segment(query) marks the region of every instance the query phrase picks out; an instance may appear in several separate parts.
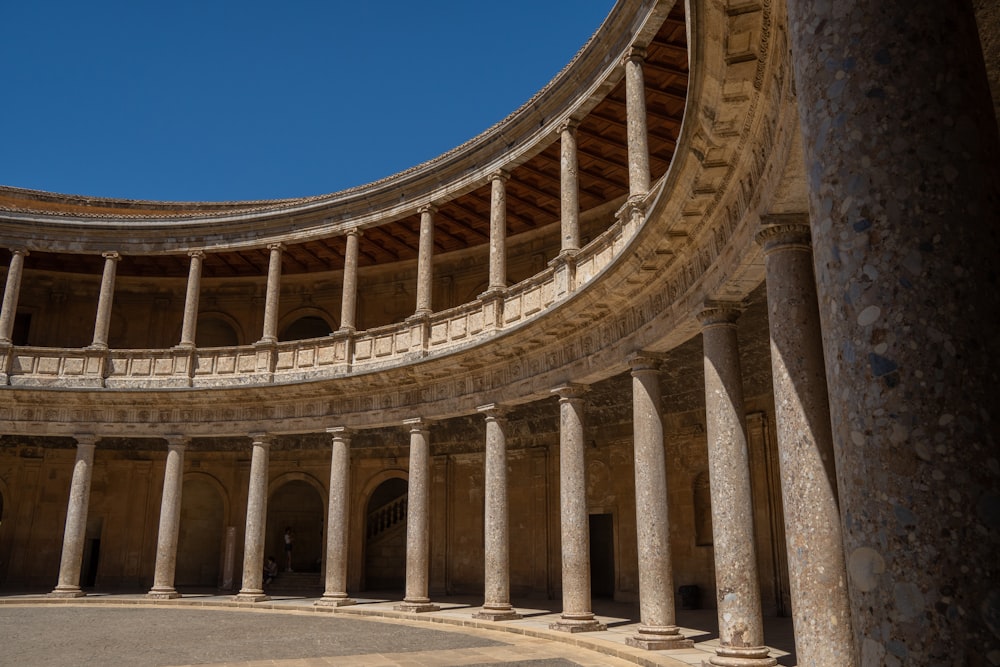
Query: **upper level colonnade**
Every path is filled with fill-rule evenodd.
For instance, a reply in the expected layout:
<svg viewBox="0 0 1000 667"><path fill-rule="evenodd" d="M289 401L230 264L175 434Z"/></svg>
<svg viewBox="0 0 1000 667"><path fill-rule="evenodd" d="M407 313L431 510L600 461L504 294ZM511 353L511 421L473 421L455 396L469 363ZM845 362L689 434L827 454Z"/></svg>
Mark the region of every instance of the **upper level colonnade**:
<svg viewBox="0 0 1000 667"><path fill-rule="evenodd" d="M543 397L559 382L592 382L625 370L630 353L666 351L699 332L697 315L709 301L742 299L763 280L763 260L753 239L763 216L801 218L806 207L781 7L731 2L724 7L624 0L565 70L521 109L485 133L439 158L377 183L332 195L283 201L189 204L100 200L0 188L0 244L11 249L0 321L0 381L10 399L0 416L15 431L78 432L80 422L126 422L153 435L166 422L214 433L245 433L248 423L294 432L324 427L326 416L358 413L358 426L397 422L418 406L435 418L472 412L484 396L513 405ZM327 324L329 334L291 341L285 334L303 313ZM226 323L235 334L229 344L199 342L204 322ZM276 384L282 389L248 405L246 395ZM32 318L26 339L18 340L17 319L24 313ZM143 423L148 410L162 410L158 424ZM79 345L53 344L62 335L75 335ZM213 388L211 406L200 392L189 389ZM133 322L147 320L145 337Z"/></svg>

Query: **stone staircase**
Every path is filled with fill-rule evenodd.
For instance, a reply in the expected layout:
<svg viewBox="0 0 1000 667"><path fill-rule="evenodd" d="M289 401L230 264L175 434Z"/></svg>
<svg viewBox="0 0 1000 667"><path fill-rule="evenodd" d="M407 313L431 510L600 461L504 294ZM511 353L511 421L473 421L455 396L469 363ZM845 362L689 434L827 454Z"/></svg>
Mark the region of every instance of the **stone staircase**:
<svg viewBox="0 0 1000 667"><path fill-rule="evenodd" d="M281 571L271 584L264 584L264 591L269 595L312 597L320 597L324 590L324 583L320 572L287 572Z"/></svg>

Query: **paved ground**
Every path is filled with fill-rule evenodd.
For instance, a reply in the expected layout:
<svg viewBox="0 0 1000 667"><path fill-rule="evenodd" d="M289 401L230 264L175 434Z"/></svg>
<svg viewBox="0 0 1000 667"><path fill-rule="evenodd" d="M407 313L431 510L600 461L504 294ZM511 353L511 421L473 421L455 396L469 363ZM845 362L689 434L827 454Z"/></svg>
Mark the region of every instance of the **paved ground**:
<svg viewBox="0 0 1000 667"><path fill-rule="evenodd" d="M235 607L230 596L211 594L187 595L180 600L152 603L139 594L95 595L69 602L38 595L0 595L0 666L69 667L99 665L126 665L130 667L172 667L199 665L235 667L326 667L334 664L361 667L616 667L639 664L685 667L709 658L718 638L710 631L687 627L712 625L712 611L684 612L679 620L686 634L698 643L691 650L645 652L626 647L623 640L635 631L635 621L624 614L631 606L605 602L594 609L609 628L607 632L570 635L548 631L548 623L559 617L552 609L519 608L525 619L498 623L473 620L477 607L457 597L441 600L442 611L417 616L393 611L391 600L360 599L358 605L318 614L311 598L276 598L270 602ZM791 641L789 619L769 619L769 640ZM794 665L794 655L775 649L781 665Z"/></svg>

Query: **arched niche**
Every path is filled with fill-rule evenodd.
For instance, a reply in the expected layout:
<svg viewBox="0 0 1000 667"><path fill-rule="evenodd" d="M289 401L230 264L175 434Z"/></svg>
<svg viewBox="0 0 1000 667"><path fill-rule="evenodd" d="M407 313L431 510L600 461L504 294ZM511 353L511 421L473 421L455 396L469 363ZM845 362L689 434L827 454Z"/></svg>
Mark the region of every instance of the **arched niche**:
<svg viewBox="0 0 1000 667"><path fill-rule="evenodd" d="M226 527L225 522L229 512L229 502L225 488L217 479L206 473L197 472L186 474L183 481L175 579L175 586L208 587L217 587L220 582Z"/></svg>
<svg viewBox="0 0 1000 667"><path fill-rule="evenodd" d="M200 348L215 347L233 347L241 344L244 339L241 328L237 320L224 313L218 312L201 313L198 317L195 338L195 345Z"/></svg>
<svg viewBox="0 0 1000 667"><path fill-rule="evenodd" d="M330 316L319 308L299 308L286 315L279 324L279 332L278 337L279 341L290 341L324 337L336 330L336 324Z"/></svg>

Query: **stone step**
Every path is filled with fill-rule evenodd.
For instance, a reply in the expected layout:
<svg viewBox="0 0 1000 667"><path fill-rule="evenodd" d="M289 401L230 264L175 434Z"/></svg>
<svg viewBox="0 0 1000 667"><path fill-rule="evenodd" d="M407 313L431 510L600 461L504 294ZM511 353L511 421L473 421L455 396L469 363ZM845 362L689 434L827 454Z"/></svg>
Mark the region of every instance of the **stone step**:
<svg viewBox="0 0 1000 667"><path fill-rule="evenodd" d="M322 593L324 585L321 573L317 572L279 572L278 576L269 584L264 585L265 592L281 594L298 593Z"/></svg>

